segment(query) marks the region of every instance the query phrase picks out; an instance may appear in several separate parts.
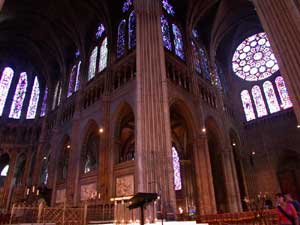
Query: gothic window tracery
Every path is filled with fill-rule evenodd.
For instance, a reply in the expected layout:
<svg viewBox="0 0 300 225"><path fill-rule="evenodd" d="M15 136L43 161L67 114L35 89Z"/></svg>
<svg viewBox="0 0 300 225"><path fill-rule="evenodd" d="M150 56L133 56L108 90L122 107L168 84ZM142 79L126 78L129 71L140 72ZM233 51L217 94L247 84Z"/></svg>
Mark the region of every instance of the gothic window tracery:
<svg viewBox="0 0 300 225"><path fill-rule="evenodd" d="M35 77L30 100L26 118L29 119L34 119L36 115L37 108L39 100L40 93L40 89L39 82L37 77Z"/></svg>
<svg viewBox="0 0 300 225"><path fill-rule="evenodd" d="M45 90L42 104L41 109L40 116L42 117L46 115L47 105L48 91L48 87L46 87Z"/></svg>
<svg viewBox="0 0 300 225"><path fill-rule="evenodd" d="M95 76L96 70L97 58L98 50L98 46L96 46L93 50L90 57L89 67L88 74L88 80L90 80Z"/></svg>
<svg viewBox="0 0 300 225"><path fill-rule="evenodd" d="M183 60L184 60L185 56L184 57L183 41L181 32L177 25L173 24L172 25L172 29L174 37L174 41L175 53L177 56Z"/></svg>
<svg viewBox="0 0 300 225"><path fill-rule="evenodd" d="M117 56L118 58L122 57L125 53L125 49L126 41L125 43L126 37L126 21L124 18L120 23L118 28L118 32L117 49Z"/></svg>
<svg viewBox="0 0 300 225"><path fill-rule="evenodd" d="M20 75L19 81L17 85L11 108L10 115L9 113L9 118L18 119L20 119L22 111L23 104L26 94L28 83L27 76L26 72L22 72Z"/></svg>
<svg viewBox="0 0 300 225"><path fill-rule="evenodd" d="M135 13L136 12L132 11L129 17L129 22L128 31L129 37L128 48L131 49L135 48L136 46L136 18Z"/></svg>
<svg viewBox="0 0 300 225"><path fill-rule="evenodd" d="M103 71L107 66L108 49L107 46L107 38L106 36L102 43L100 49L99 66L99 72Z"/></svg>
<svg viewBox="0 0 300 225"><path fill-rule="evenodd" d="M7 67L3 70L0 82L0 116L2 116L2 115L6 101L7 97L12 81L14 74L14 70L9 67Z"/></svg>
<svg viewBox="0 0 300 225"><path fill-rule="evenodd" d="M243 90L241 93L241 98L244 110L245 116L246 116L246 120L249 121L254 120L256 118L255 115L252 102L249 92L247 90Z"/></svg>
<svg viewBox="0 0 300 225"><path fill-rule="evenodd" d="M172 47L170 31L169 24L166 17L163 14L161 17L161 28L162 32L163 42L164 47L171 51L172 51Z"/></svg>
<svg viewBox="0 0 300 225"><path fill-rule="evenodd" d="M278 76L275 80L276 86L279 93L279 94L281 101L281 106L283 109L287 109L292 107L293 105L290 99L287 88L285 84L284 79L280 76Z"/></svg>
<svg viewBox="0 0 300 225"><path fill-rule="evenodd" d="M75 86L74 86L76 81L77 73L77 65L73 65L73 67L72 67L69 80L68 91L67 97L69 97L73 94Z"/></svg>
<svg viewBox="0 0 300 225"><path fill-rule="evenodd" d="M58 81L55 87L54 95L52 105L52 110L54 110L56 106L57 99L59 90L59 84L60 84Z"/></svg>
<svg viewBox="0 0 300 225"><path fill-rule="evenodd" d="M276 112L280 111L280 109L275 93L272 83L269 81L265 81L263 85L263 87L267 102L269 110L271 114Z"/></svg>
<svg viewBox="0 0 300 225"><path fill-rule="evenodd" d="M257 116L260 117L266 116L268 114L266 108L266 107L261 90L259 86L255 85L252 89L252 95L254 102L254 103L256 107Z"/></svg>
<svg viewBox="0 0 300 225"><path fill-rule="evenodd" d="M180 170L180 160L178 154L178 153L175 147L173 145L172 150L172 157L173 163L174 179L174 190L177 191L182 189L181 173Z"/></svg>

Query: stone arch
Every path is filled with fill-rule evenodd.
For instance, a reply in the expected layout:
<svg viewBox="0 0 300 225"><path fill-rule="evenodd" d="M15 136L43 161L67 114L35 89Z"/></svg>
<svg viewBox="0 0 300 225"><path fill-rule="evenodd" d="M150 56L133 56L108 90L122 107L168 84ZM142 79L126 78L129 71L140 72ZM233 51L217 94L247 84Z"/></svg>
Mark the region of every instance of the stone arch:
<svg viewBox="0 0 300 225"><path fill-rule="evenodd" d="M25 170L27 157L26 157L25 153L21 153L17 158L15 169L14 178L14 186L20 186L24 185L24 172Z"/></svg>
<svg viewBox="0 0 300 225"><path fill-rule="evenodd" d="M4 186L6 178L8 175L8 173L10 165L9 166L10 162L10 158L9 154L5 153L0 156L0 188Z"/></svg>
<svg viewBox="0 0 300 225"><path fill-rule="evenodd" d="M115 154L114 161L115 163L119 163L135 159L135 117L134 112L132 108L127 102L124 102L119 105L114 122L114 130L113 137L114 135Z"/></svg>
<svg viewBox="0 0 300 225"><path fill-rule="evenodd" d="M58 166L57 177L58 182L63 182L66 180L67 176L69 163L71 146L71 141L69 136L68 135L64 135L64 137L63 137L59 148L58 159Z"/></svg>
<svg viewBox="0 0 300 225"><path fill-rule="evenodd" d="M100 133L99 127L96 121L94 120L89 120L83 133L84 134L84 138L82 144L81 152L80 159L81 157L80 164L80 170L81 174L85 174L94 171L96 171L99 165L99 159L100 151L99 153L100 141Z"/></svg>
<svg viewBox="0 0 300 225"><path fill-rule="evenodd" d="M170 115L171 131L173 168L174 176L174 185L176 200L177 209L179 214L183 213L187 215L193 210L195 210L197 195L196 190L196 182L195 167L193 159L193 153L196 148L194 143L196 131L195 122L189 107L188 107L186 103L178 99L174 99L170 105ZM178 178L179 174L181 183L180 185L181 189L178 189ZM180 167L179 170L176 165L178 159L179 157ZM175 157L174 156L174 150L176 150Z"/></svg>
<svg viewBox="0 0 300 225"><path fill-rule="evenodd" d="M213 181L217 211L219 213L225 212L229 210L228 205L228 198L226 189L225 178L224 166L222 157L222 153L224 144L224 135L221 131L215 119L210 115L205 121L205 126L206 130L207 140L209 151L211 165L211 169L213 177Z"/></svg>

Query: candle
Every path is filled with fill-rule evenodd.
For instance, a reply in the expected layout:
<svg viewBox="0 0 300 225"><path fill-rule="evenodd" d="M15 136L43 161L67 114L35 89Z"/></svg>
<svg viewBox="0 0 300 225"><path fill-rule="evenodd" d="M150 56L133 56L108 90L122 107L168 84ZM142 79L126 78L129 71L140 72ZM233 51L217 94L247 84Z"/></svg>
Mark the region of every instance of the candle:
<svg viewBox="0 0 300 225"><path fill-rule="evenodd" d="M27 188L26 193L26 195L29 195L30 189L31 188Z"/></svg>
<svg viewBox="0 0 300 225"><path fill-rule="evenodd" d="M102 198L101 197L101 194L99 192L98 194L98 199Z"/></svg>
<svg viewBox="0 0 300 225"><path fill-rule="evenodd" d="M39 195L39 191L38 189L36 195L38 196Z"/></svg>
<svg viewBox="0 0 300 225"><path fill-rule="evenodd" d="M32 187L32 192L35 192L35 186Z"/></svg>

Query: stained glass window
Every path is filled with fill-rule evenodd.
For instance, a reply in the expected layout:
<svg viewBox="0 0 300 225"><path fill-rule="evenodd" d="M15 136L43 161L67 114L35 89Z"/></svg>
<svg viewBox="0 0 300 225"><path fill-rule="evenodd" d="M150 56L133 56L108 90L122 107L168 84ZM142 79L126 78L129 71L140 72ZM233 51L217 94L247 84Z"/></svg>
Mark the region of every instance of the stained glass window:
<svg viewBox="0 0 300 225"><path fill-rule="evenodd" d="M122 20L120 24L119 23L118 32L117 51L117 56L118 58L124 55L125 53L125 38L126 24L126 20Z"/></svg>
<svg viewBox="0 0 300 225"><path fill-rule="evenodd" d="M249 121L254 120L256 118L255 115L252 103L251 98L248 91L247 90L243 90L241 93L241 98L244 110L245 116L246 116L246 120Z"/></svg>
<svg viewBox="0 0 300 225"><path fill-rule="evenodd" d="M262 95L261 90L259 86L255 85L252 89L252 96L254 100L255 105L257 113L257 116L260 117L264 116L268 114L266 108L264 100Z"/></svg>
<svg viewBox="0 0 300 225"><path fill-rule="evenodd" d="M88 80L91 80L95 75L96 71L97 55L98 51L98 47L96 46L93 50L90 57L89 68L88 76Z"/></svg>
<svg viewBox="0 0 300 225"><path fill-rule="evenodd" d="M274 113L280 111L280 109L274 89L272 83L270 81L266 81L265 83L264 81L263 87L267 102L270 112L270 113Z"/></svg>
<svg viewBox="0 0 300 225"><path fill-rule="evenodd" d="M47 107L48 90L48 87L46 87L45 90L42 104L41 109L40 117L41 115L41 117L45 116Z"/></svg>
<svg viewBox="0 0 300 225"><path fill-rule="evenodd" d="M245 80L250 81L254 81L261 80L265 79L269 77L274 73L280 69L278 65L266 33L262 32L264 33L259 33L251 36L242 42L237 48L233 56L232 62L233 70L237 76Z"/></svg>
<svg viewBox="0 0 300 225"><path fill-rule="evenodd" d="M2 116L2 115L6 100L11 84L14 73L14 72L11 68L7 67L3 70L2 76L0 82L0 116Z"/></svg>
<svg viewBox="0 0 300 225"><path fill-rule="evenodd" d="M100 52L99 66L99 70L100 72L104 70L107 66L108 49L107 46L107 36L103 41L101 45Z"/></svg>
<svg viewBox="0 0 300 225"><path fill-rule="evenodd" d="M124 12L128 11L130 7L133 3L133 0L126 0L123 5L122 11Z"/></svg>
<svg viewBox="0 0 300 225"><path fill-rule="evenodd" d="M33 86L30 99L29 106L28 106L26 118L29 119L34 119L36 115L37 108L39 100L40 93L40 89L38 79L39 78L35 77Z"/></svg>
<svg viewBox="0 0 300 225"><path fill-rule="evenodd" d="M52 110L54 110L56 106L57 99L59 88L59 82L57 82L57 85L56 83L54 94L52 106Z"/></svg>
<svg viewBox="0 0 300 225"><path fill-rule="evenodd" d="M74 65L71 70L69 82L68 91L67 97L69 97L73 94L75 82L76 82L76 76L77 74L76 65Z"/></svg>
<svg viewBox="0 0 300 225"><path fill-rule="evenodd" d="M192 31L192 35L197 41L199 39L199 35L198 31L194 28Z"/></svg>
<svg viewBox="0 0 300 225"><path fill-rule="evenodd" d="M164 47L171 51L172 49L172 47L170 35L170 31L168 22L165 16L163 14L161 17L161 25L163 41Z"/></svg>
<svg viewBox="0 0 300 225"><path fill-rule="evenodd" d="M200 59L199 54L197 50L197 48L194 42L192 41L193 57L194 65L196 72L201 73Z"/></svg>
<svg viewBox="0 0 300 225"><path fill-rule="evenodd" d="M184 57L183 42L182 35L180 30L177 25L173 24L172 25L172 29L174 37L175 54L181 58L183 61L185 57L185 55Z"/></svg>
<svg viewBox="0 0 300 225"><path fill-rule="evenodd" d="M75 87L75 92L79 90L80 86L80 75L81 63L82 63L80 60L77 66L76 80Z"/></svg>
<svg viewBox="0 0 300 225"><path fill-rule="evenodd" d="M209 67L209 65L206 52L202 47L199 47L199 51L201 63L203 72L206 79L209 80L211 79Z"/></svg>
<svg viewBox="0 0 300 225"><path fill-rule="evenodd" d="M167 13L174 16L175 14L175 12L172 5L169 4L168 0L162 0L162 4L164 9L165 9Z"/></svg>
<svg viewBox="0 0 300 225"><path fill-rule="evenodd" d="M288 93L288 91L283 78L280 76L275 79L276 86L280 96L281 102L281 106L283 109L287 109L292 107L293 105L290 99L290 97Z"/></svg>
<svg viewBox="0 0 300 225"><path fill-rule="evenodd" d="M59 106L61 102L62 92L62 86L60 82L60 86L58 95L58 99L57 106Z"/></svg>
<svg viewBox="0 0 300 225"><path fill-rule="evenodd" d="M129 41L128 45L129 49L132 49L136 47L136 18L135 13L136 12L132 11L129 17L129 22L128 31L129 37Z"/></svg>
<svg viewBox="0 0 300 225"><path fill-rule="evenodd" d="M12 104L11 109L9 116L9 118L19 119L21 115L22 111L23 104L26 94L28 82L27 80L27 76L26 72L22 72L20 75L20 76L16 89Z"/></svg>
<svg viewBox="0 0 300 225"><path fill-rule="evenodd" d="M9 165L6 165L2 170L0 176L5 177L8 175Z"/></svg>
<svg viewBox="0 0 300 225"><path fill-rule="evenodd" d="M173 163L174 179L174 187L175 191L181 190L182 188L181 176L180 169L180 163L178 153L175 147L172 147L172 155Z"/></svg>
<svg viewBox="0 0 300 225"><path fill-rule="evenodd" d="M104 33L105 29L104 25L102 24L100 24L97 29L96 36L97 39L100 39L101 38L103 33Z"/></svg>

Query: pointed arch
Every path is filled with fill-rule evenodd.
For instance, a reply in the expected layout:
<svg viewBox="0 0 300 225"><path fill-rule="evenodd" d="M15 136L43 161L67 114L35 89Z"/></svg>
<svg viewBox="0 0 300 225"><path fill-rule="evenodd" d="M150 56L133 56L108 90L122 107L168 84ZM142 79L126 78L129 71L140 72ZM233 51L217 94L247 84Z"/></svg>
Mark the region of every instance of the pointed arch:
<svg viewBox="0 0 300 225"><path fill-rule="evenodd" d="M277 99L272 83L269 81L265 81L263 85L263 87L264 91L268 106L269 110L271 114L276 112L280 111L280 108Z"/></svg>
<svg viewBox="0 0 300 225"><path fill-rule="evenodd" d="M247 90L243 90L241 93L241 100L243 105L244 113L246 117L246 121L250 121L255 119L256 117L254 111L252 102L249 92Z"/></svg>
<svg viewBox="0 0 300 225"><path fill-rule="evenodd" d="M126 37L125 38L126 28L126 21L124 18L120 23L118 28L118 32L117 47L117 57L119 58L125 54L125 45L126 41L125 43Z"/></svg>
<svg viewBox="0 0 300 225"><path fill-rule="evenodd" d="M3 70L0 82L0 116L2 116L2 115L6 101L7 97L12 81L14 74L13 68L7 67Z"/></svg>
<svg viewBox="0 0 300 225"><path fill-rule="evenodd" d="M278 76L275 80L276 85L278 92L280 96L281 102L281 106L283 109L287 109L293 107L293 105L290 99L290 97L286 86L284 80L282 76Z"/></svg>
<svg viewBox="0 0 300 225"><path fill-rule="evenodd" d="M185 59L184 48L183 43L183 39L182 34L180 30L176 24L172 24L172 30L174 38L174 42L175 52L176 55L183 60Z"/></svg>
<svg viewBox="0 0 300 225"><path fill-rule="evenodd" d="M132 49L136 47L136 18L135 13L136 12L132 11L129 17L128 34L129 38L128 47L130 49Z"/></svg>
<svg viewBox="0 0 300 225"><path fill-rule="evenodd" d="M9 118L18 119L21 117L22 110L23 104L26 94L28 83L27 76L26 72L22 72L20 75L19 81L17 85L11 108L10 115L9 113Z"/></svg>
<svg viewBox="0 0 300 225"><path fill-rule="evenodd" d="M254 85L252 89L252 95L256 109L257 114L258 118L268 115L266 107L262 94L260 87L258 85Z"/></svg>
<svg viewBox="0 0 300 225"><path fill-rule="evenodd" d="M39 82L37 77L35 77L30 99L29 106L27 112L26 119L34 119L36 115L37 108L39 100L40 92L40 87Z"/></svg>
<svg viewBox="0 0 300 225"><path fill-rule="evenodd" d="M171 37L170 32L169 24L167 19L163 14L161 17L161 28L162 32L163 42L164 47L168 49L170 51L172 51Z"/></svg>
<svg viewBox="0 0 300 225"><path fill-rule="evenodd" d="M99 67L98 71L100 72L104 70L107 66L108 53L107 42L107 38L106 36L102 42L100 49L99 66Z"/></svg>
<svg viewBox="0 0 300 225"><path fill-rule="evenodd" d="M89 65L88 76L88 80L90 80L94 77L95 77L96 70L97 58L98 51L98 47L96 46L93 50L90 57Z"/></svg>

